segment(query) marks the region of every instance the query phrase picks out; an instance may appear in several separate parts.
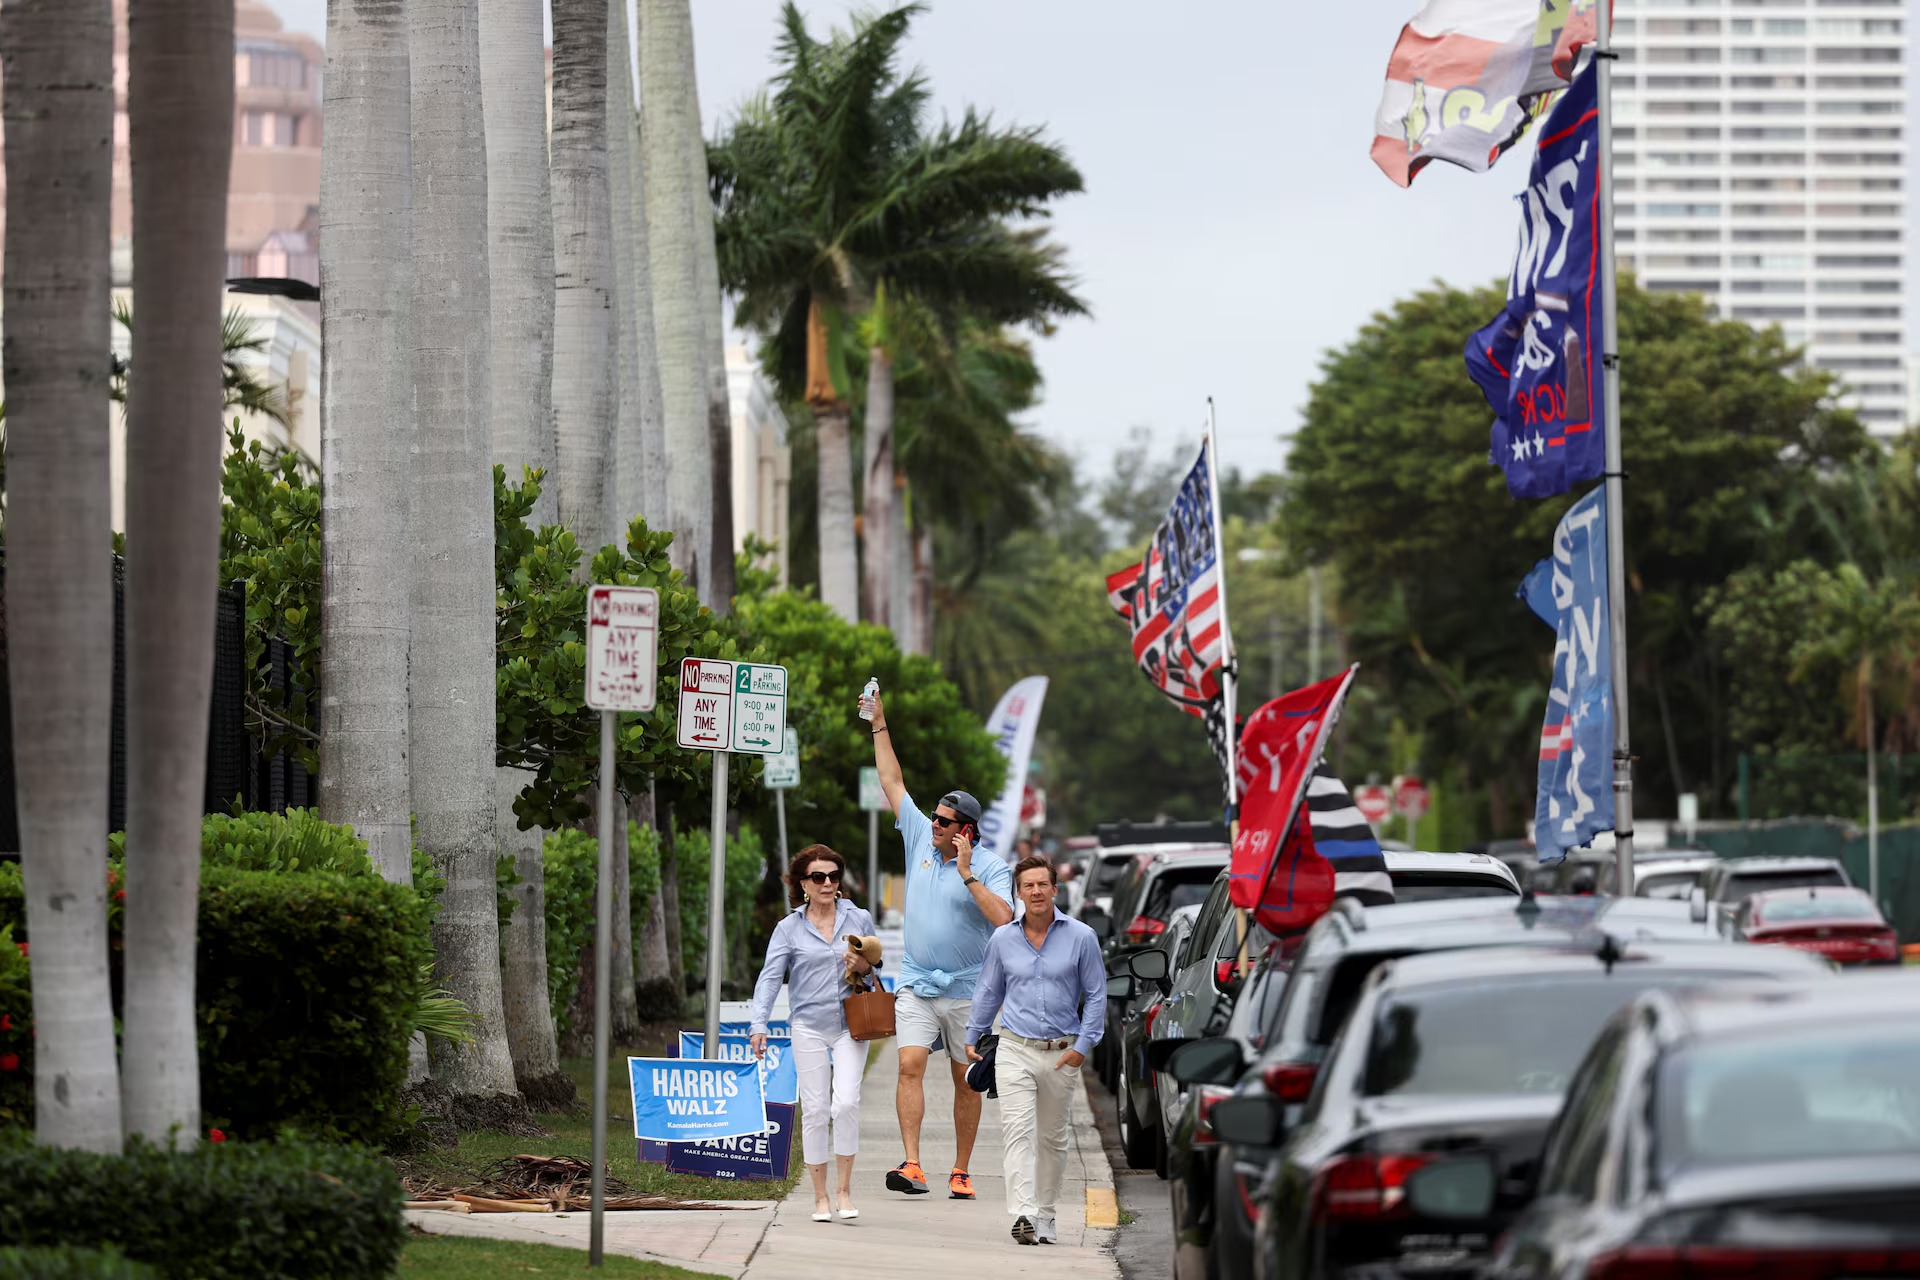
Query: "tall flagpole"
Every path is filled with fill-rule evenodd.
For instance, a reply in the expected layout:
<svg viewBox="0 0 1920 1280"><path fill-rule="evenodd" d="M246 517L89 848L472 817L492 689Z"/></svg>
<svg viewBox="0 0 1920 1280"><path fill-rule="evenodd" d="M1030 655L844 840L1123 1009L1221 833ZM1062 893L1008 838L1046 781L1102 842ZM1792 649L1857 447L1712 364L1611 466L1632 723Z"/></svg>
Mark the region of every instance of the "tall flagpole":
<svg viewBox="0 0 1920 1280"><path fill-rule="evenodd" d="M1631 896L1634 890L1632 763L1629 728L1622 430L1620 406L1616 260L1614 235L1611 77L1615 58L1611 41L1611 1L1595 2L1598 130L1599 134L1598 191L1602 297L1602 352L1605 417L1605 495L1607 519L1609 634L1613 692L1615 825L1618 896Z"/></svg>
<svg viewBox="0 0 1920 1280"><path fill-rule="evenodd" d="M1217 559L1217 574L1223 659L1221 675L1225 733L1227 786L1230 832L1236 828L1238 794L1237 789L1236 662L1229 624L1226 581L1227 559L1222 530L1218 476L1214 402L1209 395L1205 453L1207 458L1213 536Z"/></svg>

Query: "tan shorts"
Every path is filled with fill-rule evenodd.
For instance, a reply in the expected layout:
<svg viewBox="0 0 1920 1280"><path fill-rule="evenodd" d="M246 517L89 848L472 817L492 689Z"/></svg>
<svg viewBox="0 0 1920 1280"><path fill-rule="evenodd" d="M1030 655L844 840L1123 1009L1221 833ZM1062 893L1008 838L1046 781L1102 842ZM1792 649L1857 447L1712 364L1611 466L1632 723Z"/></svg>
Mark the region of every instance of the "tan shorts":
<svg viewBox="0 0 1920 1280"><path fill-rule="evenodd" d="M966 1064L966 1030L971 1011L971 998L924 998L907 989L896 992L895 1018L896 1036L899 1047L918 1047L931 1050L938 1040L943 1040L947 1054L955 1062Z"/></svg>

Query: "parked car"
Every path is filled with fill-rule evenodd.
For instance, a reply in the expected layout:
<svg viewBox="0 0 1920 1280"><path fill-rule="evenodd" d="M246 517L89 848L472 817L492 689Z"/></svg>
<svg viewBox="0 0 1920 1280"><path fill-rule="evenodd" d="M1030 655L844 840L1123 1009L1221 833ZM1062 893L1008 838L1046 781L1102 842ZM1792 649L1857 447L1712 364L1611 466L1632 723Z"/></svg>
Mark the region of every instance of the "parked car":
<svg viewBox="0 0 1920 1280"><path fill-rule="evenodd" d="M1127 956L1157 943L1170 917L1179 908L1204 902L1217 875L1228 865L1230 851L1225 845L1177 847L1140 855L1124 874L1115 889L1110 914L1086 920L1103 938L1103 950L1109 974L1125 973ZM1117 1092L1119 1029L1125 1003L1109 999L1103 1043L1096 1047L1096 1066L1105 1085Z"/></svg>
<svg viewBox="0 0 1920 1280"><path fill-rule="evenodd" d="M1694 1276L1827 1278L1913 1275L1920 1267L1920 1015L1920 981L1890 973L1801 986L1743 985L1692 992L1649 990L1616 1015L1580 1064L1529 1189L1538 1191L1497 1247L1487 1274L1499 1280L1658 1280ZM1487 1179L1456 1168L1454 1181L1485 1198ZM1478 1209L1472 1197L1460 1195L1455 1208Z"/></svg>
<svg viewBox="0 0 1920 1280"><path fill-rule="evenodd" d="M1717 925L1724 931L1729 927L1735 910L1748 895L1765 890L1835 886L1849 886L1851 882L1843 866L1835 859L1813 856L1787 857L1762 856L1721 860L1704 875L1701 884Z"/></svg>
<svg viewBox="0 0 1920 1280"><path fill-rule="evenodd" d="M1868 893L1857 887L1826 887L1768 890L1748 895L1735 910L1729 931L1736 941L1785 945L1811 951L1839 964L1900 964L1901 960L1898 937Z"/></svg>
<svg viewBox="0 0 1920 1280"><path fill-rule="evenodd" d="M1289 1122L1312 1091L1319 1065L1373 968L1398 957L1428 952L1503 945L1565 946L1603 930L1620 940L1717 941L1703 910L1681 902L1602 898L1556 899L1528 896L1521 899L1459 899L1366 908L1342 901L1307 933L1275 997L1267 1000L1258 1032L1244 1022L1221 1037L1197 1042L1172 1054L1168 1069L1188 1090L1188 1102L1175 1126L1169 1164L1176 1180L1176 1270L1181 1280L1207 1275L1244 1276L1250 1272L1254 1195L1274 1153L1271 1147L1216 1142L1207 1115L1223 1096L1274 1096L1289 1106ZM1190 1162L1188 1152L1212 1147L1203 1159Z"/></svg>
<svg viewBox="0 0 1920 1280"><path fill-rule="evenodd" d="M1396 901L1404 903L1421 902L1445 898L1519 896L1521 885L1510 868L1498 858L1487 854L1384 851L1388 875L1393 883Z"/></svg>
<svg viewBox="0 0 1920 1280"><path fill-rule="evenodd" d="M1224 1138L1280 1147L1261 1187L1253 1250L1256 1278L1299 1280L1366 1274L1473 1275L1526 1200L1500 1189L1525 1182L1538 1159L1571 1077L1609 1018L1642 991L1745 978L1811 982L1833 971L1818 958L1782 949L1710 943L1628 943L1602 932L1553 947L1496 947L1407 956L1381 965L1370 975L1333 1046L1298 1123L1289 1127L1281 1098L1251 1096L1223 1100L1213 1108L1212 1123ZM1463 1212L1434 1213L1435 1205L1459 1209L1462 1170L1446 1168L1449 1157L1472 1151L1482 1158L1465 1168L1495 1190Z"/></svg>
<svg viewBox="0 0 1920 1280"><path fill-rule="evenodd" d="M1687 851L1676 854L1663 851L1642 860L1636 859L1634 891L1635 896L1651 898L1686 899L1701 883L1706 873L1720 860L1710 852Z"/></svg>
<svg viewBox="0 0 1920 1280"><path fill-rule="evenodd" d="M1164 1168L1165 1153L1159 1099L1150 1074L1144 1070L1145 1044L1163 1013L1197 918L1204 914L1203 906L1195 903L1176 910L1163 934L1150 946L1130 955L1127 968L1136 978L1130 998L1122 1001L1125 1010L1119 1020L1119 1042L1115 1050L1117 1079L1114 1091L1119 1128L1125 1157L1130 1168ZM1143 963L1150 952L1158 955L1157 964Z"/></svg>

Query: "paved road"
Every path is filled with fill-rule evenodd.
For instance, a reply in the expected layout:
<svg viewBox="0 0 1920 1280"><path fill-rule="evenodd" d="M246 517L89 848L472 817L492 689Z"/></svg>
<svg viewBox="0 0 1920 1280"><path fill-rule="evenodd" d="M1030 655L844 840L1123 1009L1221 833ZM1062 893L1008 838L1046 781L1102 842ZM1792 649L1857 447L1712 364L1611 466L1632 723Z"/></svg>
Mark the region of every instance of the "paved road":
<svg viewBox="0 0 1920 1280"><path fill-rule="evenodd" d="M1123 1280L1164 1280L1171 1272L1173 1226L1170 1200L1165 1183L1151 1170L1133 1170L1127 1167L1118 1129L1115 1099L1090 1071L1085 1077L1090 1104L1111 1169L1120 1206L1134 1221L1123 1221L1115 1235L1114 1252Z"/></svg>

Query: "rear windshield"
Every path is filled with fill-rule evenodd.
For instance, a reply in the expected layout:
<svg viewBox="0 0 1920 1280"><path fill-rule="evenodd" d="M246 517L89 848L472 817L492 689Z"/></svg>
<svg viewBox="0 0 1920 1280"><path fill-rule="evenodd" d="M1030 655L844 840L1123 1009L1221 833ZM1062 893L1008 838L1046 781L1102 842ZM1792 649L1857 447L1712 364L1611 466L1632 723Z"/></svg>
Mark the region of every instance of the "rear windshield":
<svg viewBox="0 0 1920 1280"><path fill-rule="evenodd" d="M1154 919L1165 920L1182 907L1204 903L1220 870L1217 865L1197 865L1191 867L1176 865L1165 868L1152 882L1138 914Z"/></svg>
<svg viewBox="0 0 1920 1280"><path fill-rule="evenodd" d="M1378 1008L1365 1068L1364 1093L1371 1095L1545 1094L1561 1093L1608 1017L1644 989L1726 976L1650 969L1627 963L1616 966L1612 974L1562 975L1532 979L1504 977L1470 985L1418 988L1388 998Z"/></svg>
<svg viewBox="0 0 1920 1280"><path fill-rule="evenodd" d="M1878 913L1870 900L1848 896L1769 901L1755 909L1755 923L1769 925L1799 921L1826 920L1872 920L1878 918Z"/></svg>
<svg viewBox="0 0 1920 1280"><path fill-rule="evenodd" d="M1668 1170L1893 1153L1920 1155L1920 1035L1920 1028L1880 1024L1868 1026L1788 1026L1759 1035L1697 1045L1671 1058L1660 1075L1658 1151Z"/></svg>
<svg viewBox="0 0 1920 1280"><path fill-rule="evenodd" d="M1848 883L1843 873L1837 865L1822 869L1745 873L1728 877L1723 897L1728 901L1737 901L1757 892L1768 890L1812 887L1843 886Z"/></svg>
<svg viewBox="0 0 1920 1280"><path fill-rule="evenodd" d="M1700 879L1699 872L1678 872L1636 877L1635 889L1637 896L1653 899L1676 900L1687 898Z"/></svg>
<svg viewBox="0 0 1920 1280"><path fill-rule="evenodd" d="M1395 903L1409 903L1451 899L1508 896L1516 895L1516 889L1503 881L1480 875L1433 872L1419 872L1393 876Z"/></svg>
<svg viewBox="0 0 1920 1280"><path fill-rule="evenodd" d="M1112 891L1130 864L1131 858L1126 856L1111 858L1104 858L1098 862L1092 874L1089 892L1093 894L1104 894Z"/></svg>

